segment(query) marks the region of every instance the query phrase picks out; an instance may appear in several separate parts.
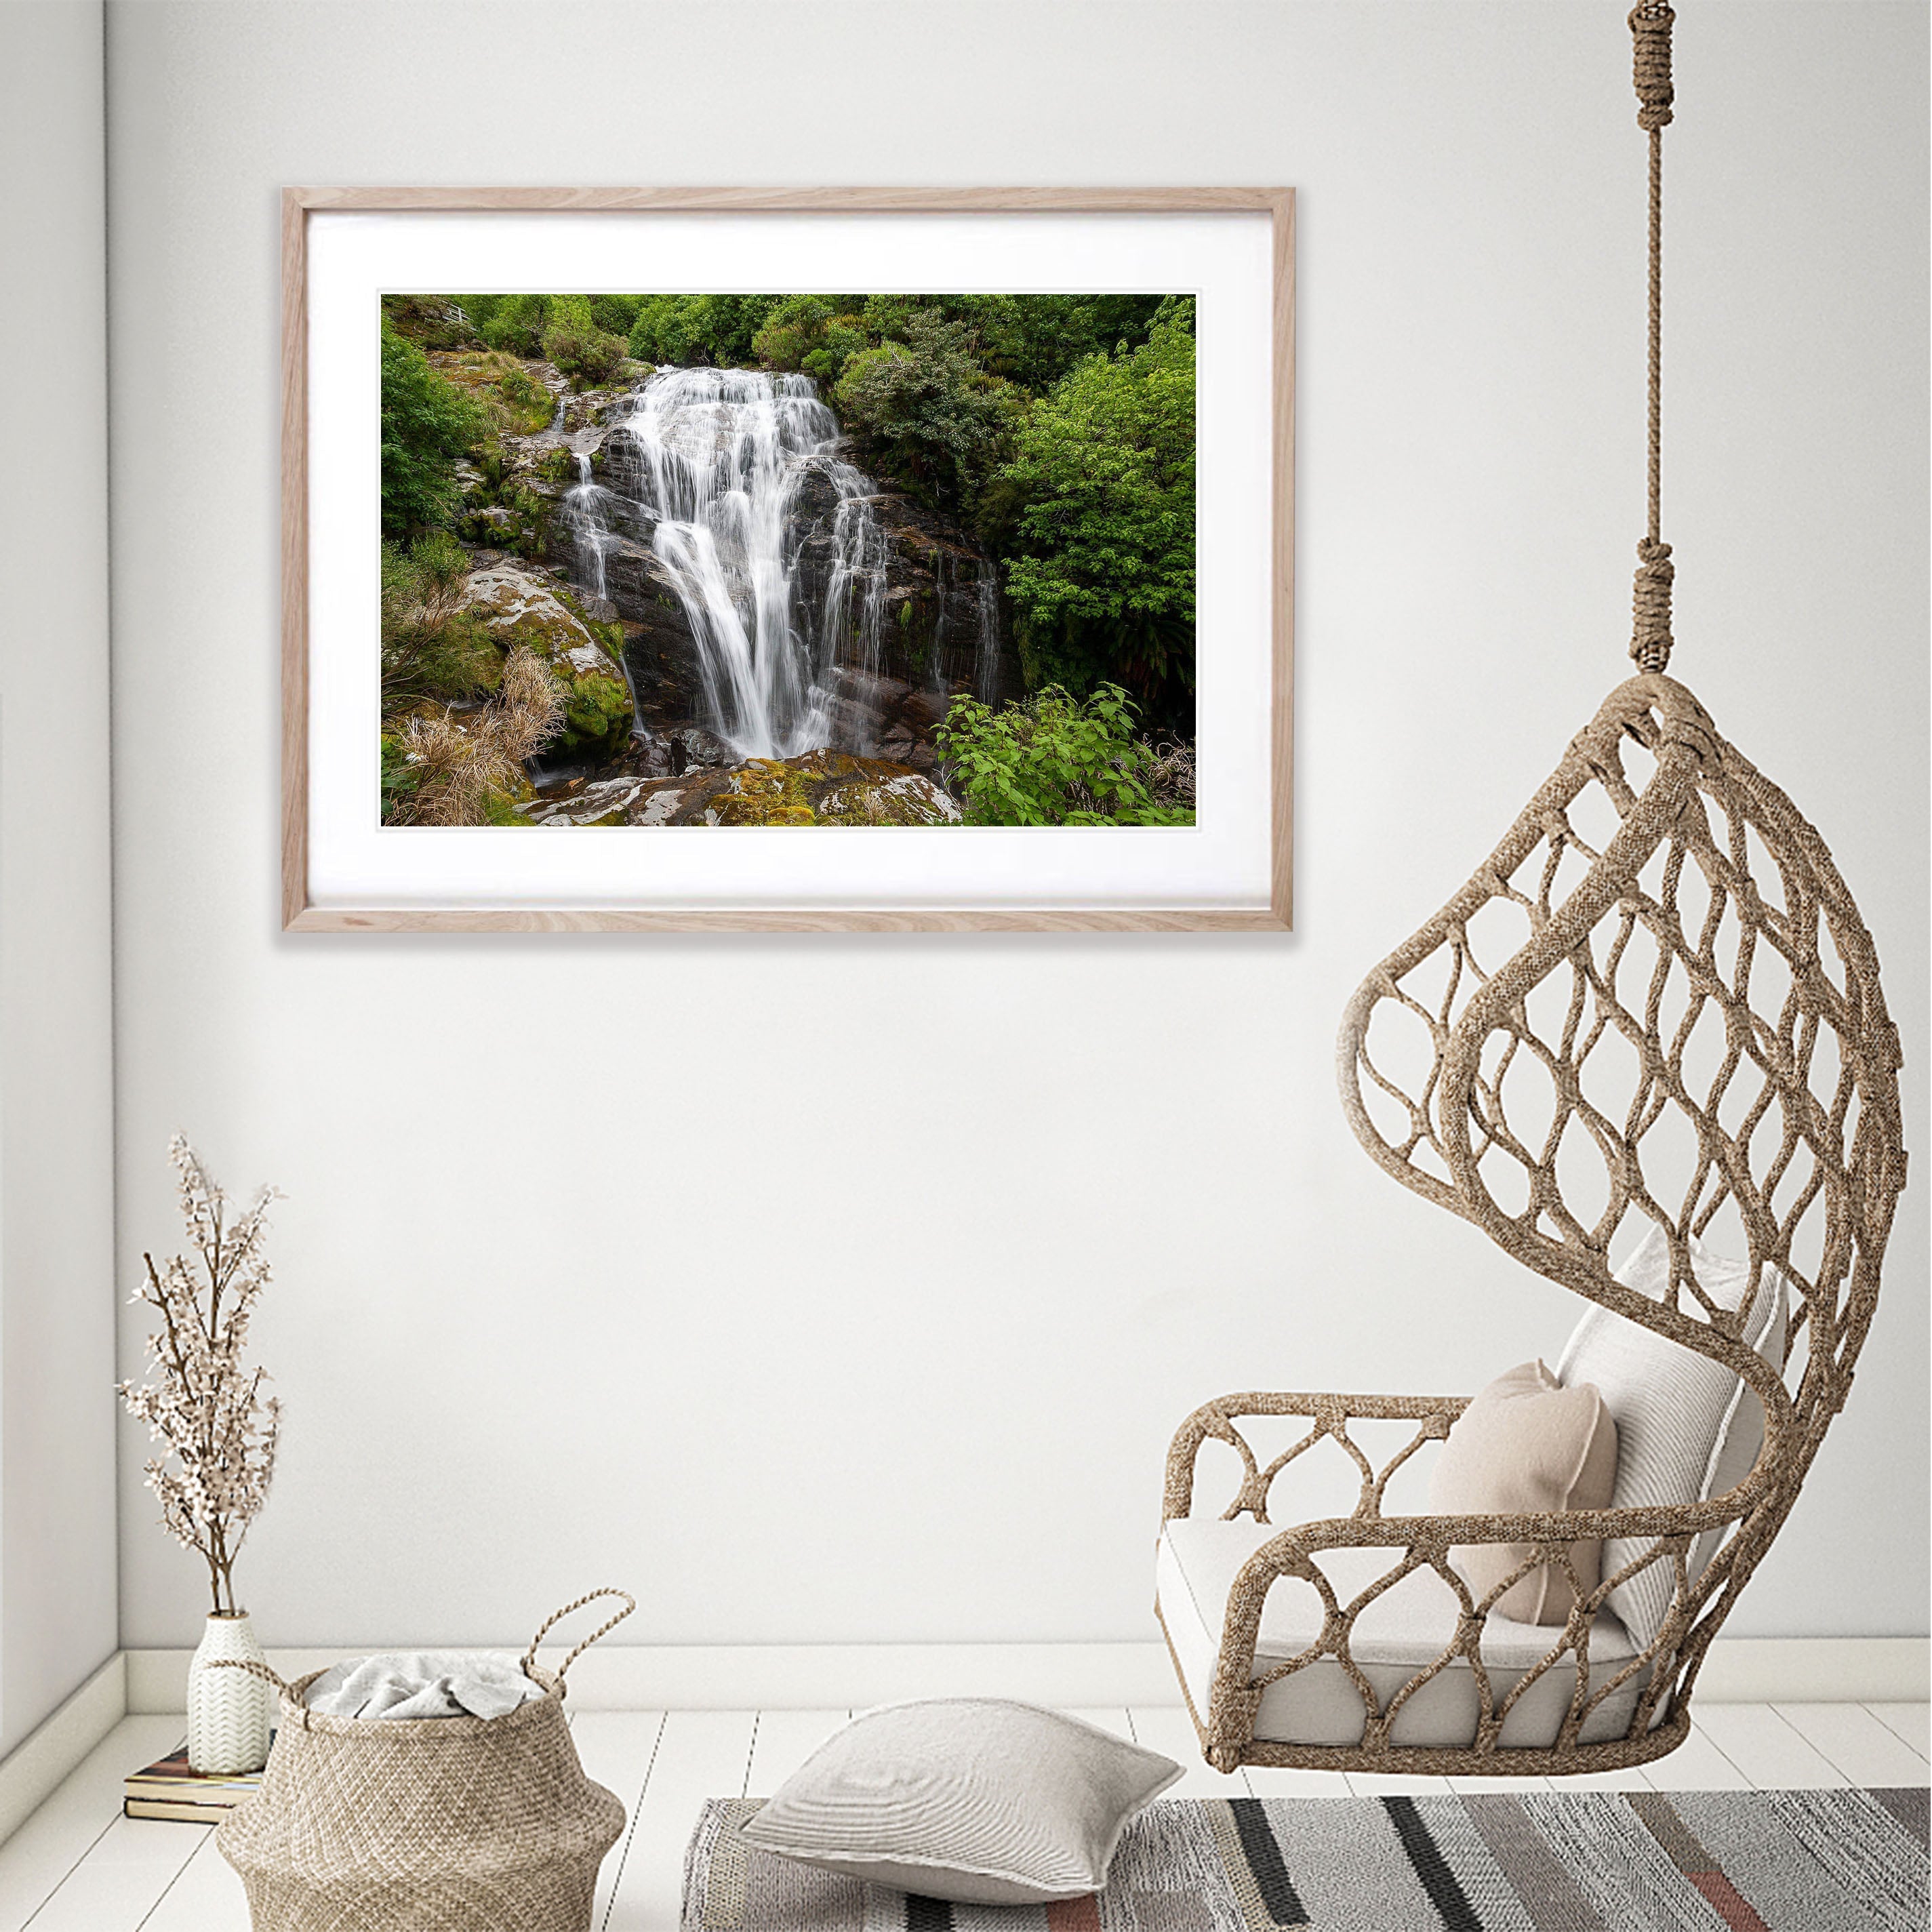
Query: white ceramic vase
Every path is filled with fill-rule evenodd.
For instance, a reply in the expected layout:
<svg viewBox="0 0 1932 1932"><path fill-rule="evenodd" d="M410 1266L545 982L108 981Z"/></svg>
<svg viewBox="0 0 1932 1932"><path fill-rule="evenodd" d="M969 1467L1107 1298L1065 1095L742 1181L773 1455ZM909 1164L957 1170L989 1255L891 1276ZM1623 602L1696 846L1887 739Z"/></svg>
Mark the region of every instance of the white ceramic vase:
<svg viewBox="0 0 1932 1932"><path fill-rule="evenodd" d="M203 1637L190 1664L188 1692L188 1753L191 1768L220 1776L260 1770L268 1757L272 1732L274 1692L269 1683L246 1670L208 1668L214 1660L266 1661L246 1612L208 1616Z"/></svg>

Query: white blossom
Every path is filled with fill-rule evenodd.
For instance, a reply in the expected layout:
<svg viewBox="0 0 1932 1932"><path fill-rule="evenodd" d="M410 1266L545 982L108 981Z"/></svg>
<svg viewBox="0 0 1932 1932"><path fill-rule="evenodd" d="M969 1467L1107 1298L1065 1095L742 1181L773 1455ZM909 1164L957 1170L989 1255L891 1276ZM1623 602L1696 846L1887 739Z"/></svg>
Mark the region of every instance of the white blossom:
<svg viewBox="0 0 1932 1932"><path fill-rule="evenodd" d="M158 1312L162 1327L146 1338L150 1379L118 1385L129 1413L147 1424L152 1439L165 1446L146 1464L147 1484L159 1498L164 1528L208 1563L216 1612L236 1611L231 1570L250 1526L266 1501L279 1438L280 1402L262 1392L266 1372L242 1362L254 1304L272 1277L264 1248L268 1206L279 1191L265 1186L245 1210L231 1220L231 1204L180 1133L170 1142L169 1156L177 1172L178 1198L194 1260L173 1256L160 1264L144 1254L146 1277L132 1299Z"/></svg>

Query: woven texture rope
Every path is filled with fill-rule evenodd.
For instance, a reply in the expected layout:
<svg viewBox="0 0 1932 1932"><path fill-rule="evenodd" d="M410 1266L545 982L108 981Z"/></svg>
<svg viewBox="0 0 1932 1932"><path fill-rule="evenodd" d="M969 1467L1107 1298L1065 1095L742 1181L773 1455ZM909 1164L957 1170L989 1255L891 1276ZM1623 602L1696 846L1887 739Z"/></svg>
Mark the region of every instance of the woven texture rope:
<svg viewBox="0 0 1932 1932"><path fill-rule="evenodd" d="M1578 1772L1636 1764L1670 1750L1688 1730L1690 1694L1708 1644L1784 1520L1846 1394L1876 1303L1882 1258L1905 1168L1896 1074L1900 1056L1870 936L1820 837L1782 793L1724 740L1683 685L1654 674L1620 685L1469 883L1366 980L1346 1012L1339 1046L1344 1108L1363 1146L1402 1184L1480 1227L1505 1253L1562 1286L1726 1366L1764 1405L1765 1446L1748 1479L1728 1495L1678 1507L1519 1516L1429 1516L1385 1513L1390 1480L1461 1413L1462 1399L1245 1394L1208 1403L1183 1424L1168 1455L1166 1516L1190 1514L1199 1450L1210 1439L1235 1448L1242 1475L1226 1514L1264 1522L1275 1480L1313 1451L1339 1448L1360 1479L1354 1514L1284 1531L1250 1559L1232 1591L1209 1709L1196 1718L1211 1761L1462 1774ZM1383 1702L1349 1654L1352 1622L1370 1600L1426 1564L1456 1592L1462 1612L1450 1645ZM1504 1591L1544 1562L1566 1574L1579 1600L1542 1661L1504 1696L1494 1692L1479 1648L1484 1619ZM1332 1658L1364 1700L1363 1742L1346 1748L1256 1742L1253 1720L1268 1684ZM1741 1339L1742 1316L1714 1306L1691 1271L1692 1238L1750 1262L1749 1310L1767 1268L1785 1276L1795 1301L1783 1373ZM1671 1606L1654 1640L1611 1677L1590 1684L1591 1622L1612 1587L1654 1564L1670 1579ZM1391 1748L1390 1724L1420 1686L1459 1660L1472 1670L1481 1714L1472 1745L1450 1750ZM1268 1592L1290 1579L1321 1594L1326 1628L1309 1651L1257 1676L1254 1652ZM1498 1750L1502 1722L1532 1682L1556 1671L1575 1685L1562 1732L1550 1749ZM1616 1280L1609 1251L1654 1223L1669 1238L1671 1287L1660 1304ZM1474 1598L1450 1562L1455 1546L1526 1542L1530 1558L1483 1598ZM1387 1549L1388 1573L1352 1601L1339 1601L1320 1568L1322 1552L1345 1546ZM1570 1566L1571 1543L1613 1537L1643 1540L1636 1558L1586 1588ZM1606 1697L1635 1678L1640 1694L1622 1737L1584 1745L1578 1734ZM1307 1432L1266 1462L1247 1441L1246 1418L1305 1417ZM1414 1432L1380 1462L1357 1441L1360 1424L1406 1421ZM1709 1529L1728 1532L1707 1568L1692 1575L1690 1546Z"/></svg>
<svg viewBox="0 0 1932 1932"><path fill-rule="evenodd" d="M1670 547L1661 540L1662 130L1673 118L1674 89L1671 56L1673 11L1665 0L1642 0L1628 19L1634 40L1634 82L1640 103L1638 122L1648 136L1648 186L1647 535L1638 546L1639 566L1634 583L1630 656L1645 672L1666 670L1674 642L1671 628L1671 601L1674 573Z"/></svg>
<svg viewBox="0 0 1932 1932"><path fill-rule="evenodd" d="M308 1709L305 1695L321 1672L287 1685L264 1666L242 1665L282 1687L281 1721L260 1791L218 1826L218 1847L242 1878L256 1932L587 1932L599 1864L624 1827L623 1804L583 1773L563 1712L564 1671L552 1675L526 1659L524 1670L546 1693L502 1718L368 1721L319 1715Z"/></svg>

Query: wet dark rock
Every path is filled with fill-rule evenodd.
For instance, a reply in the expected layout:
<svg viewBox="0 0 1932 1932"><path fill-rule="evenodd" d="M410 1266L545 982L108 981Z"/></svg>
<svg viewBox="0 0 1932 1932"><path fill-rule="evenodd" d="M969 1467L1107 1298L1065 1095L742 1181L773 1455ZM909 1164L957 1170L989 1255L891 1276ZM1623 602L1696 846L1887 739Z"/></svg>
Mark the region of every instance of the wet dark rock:
<svg viewBox="0 0 1932 1932"><path fill-rule="evenodd" d="M686 726L667 734L674 755L682 759L680 770L704 767L729 766L736 762L735 755L724 742L712 733L697 726Z"/></svg>
<svg viewBox="0 0 1932 1932"><path fill-rule="evenodd" d="M628 763L640 775L652 777L677 776L686 763L680 748L675 746L668 734L640 728L634 732Z"/></svg>

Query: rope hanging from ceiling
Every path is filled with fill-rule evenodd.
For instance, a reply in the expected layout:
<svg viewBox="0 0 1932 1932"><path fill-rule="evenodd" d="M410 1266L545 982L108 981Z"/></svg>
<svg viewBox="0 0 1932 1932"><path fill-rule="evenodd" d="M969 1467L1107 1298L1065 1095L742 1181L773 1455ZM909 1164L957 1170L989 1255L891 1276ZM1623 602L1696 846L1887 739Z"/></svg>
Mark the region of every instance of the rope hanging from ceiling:
<svg viewBox="0 0 1932 1932"><path fill-rule="evenodd" d="M1167 1516L1190 1514L1196 1453L1210 1437L1236 1447L1248 1475L1228 1514L1264 1522L1274 1478L1321 1441L1343 1447L1363 1478L1354 1515L1283 1532L1250 1557L1231 1589L1210 1708L1196 1718L1212 1762L1458 1774L1587 1772L1639 1763L1670 1750L1688 1733L1691 1690L1711 1641L1790 1512L1832 1419L1844 1404L1876 1306L1886 1243L1905 1172L1897 1075L1900 1058L1870 934L1821 837L1786 795L1725 740L1694 694L1671 676L1672 560L1661 534L1662 133L1674 117L1671 7L1643 0L1630 15L1639 125L1648 138L1648 527L1638 548L1630 654L1640 670L1614 689L1500 842L1455 896L1368 975L1346 1011L1338 1046L1343 1108L1362 1146L1394 1179L1484 1231L1508 1256L1567 1289L1724 1366L1764 1407L1764 1446L1748 1476L1726 1494L1675 1505L1491 1519L1388 1514L1388 1478L1426 1441L1447 1436L1460 1399L1239 1395L1207 1405L1185 1424L1169 1455ZM1489 1609L1455 1576L1452 1548L1528 1538L1553 1566L1576 1539L1624 1540L1525 1683L1492 1686L1480 1647ZM1350 1648L1356 1613L1414 1569L1427 1567L1451 1584L1465 1607L1450 1646L1393 1694L1374 1690ZM1365 1705L1361 1742L1348 1746L1255 1737L1255 1718L1269 1684L1324 1662L1354 1684ZM1467 1748L1401 1749L1390 1736L1403 1703L1451 1664L1472 1668L1480 1686L1480 1720ZM1589 1631L1610 1592L1654 1566L1668 1582L1670 1605L1654 1637L1606 1682L1589 1666ZM1306 1654L1264 1670L1254 1660L1268 1592L1288 1578L1316 1585L1327 1604L1320 1637ZM1529 1682L1551 1671L1574 1683L1568 1714L1550 1749L1501 1750L1502 1725ZM1788 1282L1792 1306L1780 1361L1767 1361L1741 1332L1768 1274ZM1668 1288L1656 1300L1618 1280L1610 1256L1654 1230L1669 1246ZM1383 1549L1388 1574L1350 1602L1318 1580L1323 1551ZM1713 1300L1693 1262L1700 1245L1748 1261L1750 1288L1736 1310ZM1244 1418L1308 1416L1308 1437L1264 1468L1242 1432ZM1400 1419L1417 1432L1380 1474L1351 1432ZM1630 1682L1642 1686L1627 1728L1606 1740L1592 1718ZM1721 1540L1700 1568L1689 1553L1714 1531Z"/></svg>

